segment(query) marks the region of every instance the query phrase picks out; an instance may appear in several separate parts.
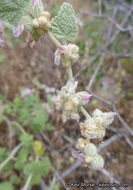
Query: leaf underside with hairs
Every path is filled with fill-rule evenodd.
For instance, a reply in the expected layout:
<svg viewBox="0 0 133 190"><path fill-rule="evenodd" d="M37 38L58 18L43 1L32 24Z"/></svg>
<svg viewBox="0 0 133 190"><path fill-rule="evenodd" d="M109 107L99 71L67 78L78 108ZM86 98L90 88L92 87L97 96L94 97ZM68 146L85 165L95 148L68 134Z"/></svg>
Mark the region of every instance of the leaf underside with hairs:
<svg viewBox="0 0 133 190"><path fill-rule="evenodd" d="M24 13L24 9L28 4L31 1L29 0L0 0L0 19L8 22L11 24L14 24L18 23L21 18L22 17Z"/></svg>
<svg viewBox="0 0 133 190"><path fill-rule="evenodd" d="M52 31L54 35L58 38L64 39L66 40L73 41L77 39L78 33L78 24L76 22L75 17L75 13L72 6L68 3L63 3L63 5L62 5L60 10L59 11L58 15L53 18L52 21Z"/></svg>

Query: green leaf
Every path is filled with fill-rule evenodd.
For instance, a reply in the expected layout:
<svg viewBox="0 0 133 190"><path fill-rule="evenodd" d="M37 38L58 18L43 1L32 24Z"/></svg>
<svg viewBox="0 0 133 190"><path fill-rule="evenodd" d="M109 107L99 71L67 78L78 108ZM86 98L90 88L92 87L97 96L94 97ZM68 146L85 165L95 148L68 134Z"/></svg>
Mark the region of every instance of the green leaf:
<svg viewBox="0 0 133 190"><path fill-rule="evenodd" d="M11 180L12 184L16 185L20 184L20 179L17 175L12 175L10 178L10 182Z"/></svg>
<svg viewBox="0 0 133 190"><path fill-rule="evenodd" d="M51 94L47 94L49 95L46 95L46 98L49 105L52 106L53 104L52 100L53 96Z"/></svg>
<svg viewBox="0 0 133 190"><path fill-rule="evenodd" d="M16 97L13 101L14 105L18 108L22 107L23 103L20 97Z"/></svg>
<svg viewBox="0 0 133 190"><path fill-rule="evenodd" d="M1 162L6 159L7 155L7 151L6 148L0 148L0 162Z"/></svg>
<svg viewBox="0 0 133 190"><path fill-rule="evenodd" d="M0 183L0 190L14 190L14 187L7 181Z"/></svg>
<svg viewBox="0 0 133 190"><path fill-rule="evenodd" d="M17 158L15 164L15 169L18 169L19 170L23 168L24 167L27 160L28 155L31 150L30 148L22 147L24 148L20 148L22 149L20 150Z"/></svg>
<svg viewBox="0 0 133 190"><path fill-rule="evenodd" d="M10 104L9 105L8 103L4 105L5 110L6 114L10 114L12 112Z"/></svg>
<svg viewBox="0 0 133 190"><path fill-rule="evenodd" d="M4 115L0 114L0 123L4 122L3 121L3 116Z"/></svg>
<svg viewBox="0 0 133 190"><path fill-rule="evenodd" d="M30 95L25 97L24 100L24 105L25 107L29 107L34 106L37 102L38 104L39 100L38 96L34 95L35 94L30 94Z"/></svg>
<svg viewBox="0 0 133 190"><path fill-rule="evenodd" d="M52 125L49 123L48 122L45 126L45 129L48 131L52 131L53 129L53 125Z"/></svg>
<svg viewBox="0 0 133 190"><path fill-rule="evenodd" d="M8 154L7 150L4 148L0 148L0 164L2 162L7 158ZM1 170L6 172L9 171L12 167L12 162L10 161L4 166L5 167Z"/></svg>
<svg viewBox="0 0 133 190"><path fill-rule="evenodd" d="M5 99L6 101L6 97L1 94L0 95L0 100L4 101Z"/></svg>
<svg viewBox="0 0 133 190"><path fill-rule="evenodd" d="M24 144L24 146L28 147L32 145L33 141L33 135L27 134L29 133L25 133L21 135L20 138L21 142L25 143Z"/></svg>
<svg viewBox="0 0 133 190"><path fill-rule="evenodd" d="M28 109L26 108L24 108L20 110L20 117L19 121L22 125L26 120L27 122L30 118L30 114Z"/></svg>
<svg viewBox="0 0 133 190"><path fill-rule="evenodd" d="M77 39L78 33L78 24L76 22L75 17L75 13L72 6L68 3L63 3L63 5L62 5L60 10L59 11L58 15L53 18L52 21L52 31L55 36L62 39L73 41Z"/></svg>
<svg viewBox="0 0 133 190"><path fill-rule="evenodd" d="M42 177L48 174L50 170L51 165L50 162L49 158L47 157L44 158L44 159L40 161L41 160L37 161L34 161L28 164L24 167L24 173L26 176L27 178L32 172L33 174L33 176L31 181L31 185L35 184L35 183L40 181Z"/></svg>
<svg viewBox="0 0 133 190"><path fill-rule="evenodd" d="M0 0L0 19L4 20L10 23L11 24L15 24L19 22L19 21L22 17L24 13L24 9L28 4L31 1L29 0Z"/></svg>
<svg viewBox="0 0 133 190"><path fill-rule="evenodd" d="M32 123L30 127L32 130L44 130L46 122L48 121L49 117L48 113L42 108L38 110L37 114L33 120Z"/></svg>
<svg viewBox="0 0 133 190"><path fill-rule="evenodd" d="M6 56L5 55L1 55L0 58L0 63L4 63Z"/></svg>

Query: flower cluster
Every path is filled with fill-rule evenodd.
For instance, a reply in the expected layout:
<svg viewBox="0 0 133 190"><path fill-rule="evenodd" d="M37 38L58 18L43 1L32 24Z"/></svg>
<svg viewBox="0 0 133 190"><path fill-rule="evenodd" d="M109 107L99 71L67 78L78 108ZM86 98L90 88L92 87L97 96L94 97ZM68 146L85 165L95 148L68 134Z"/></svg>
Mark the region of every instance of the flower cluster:
<svg viewBox="0 0 133 190"><path fill-rule="evenodd" d="M92 95L91 95L84 91L82 92L77 92L76 94L76 90L78 83L78 81L73 80L75 79L70 79L66 84L66 85L61 88L61 91L57 91L57 97L55 98L55 102L57 106L63 110L62 118L63 122L65 122L69 119L74 119L78 121L79 121L79 114L76 112L78 112L78 108L83 105L87 104Z"/></svg>
<svg viewBox="0 0 133 190"><path fill-rule="evenodd" d="M82 163L85 165L83 166L90 167L91 167L95 169L99 169L103 168L104 162L104 161L101 155L100 156L97 152L96 146L88 140L82 139L84 138L79 138L77 143L77 147L75 147L79 150L78 151L74 150L72 150L72 156L76 158ZM88 165L89 163L89 166Z"/></svg>
<svg viewBox="0 0 133 190"><path fill-rule="evenodd" d="M45 11L44 11L39 18L35 18L33 21L33 26L34 26L36 30L39 35L42 35L47 32L47 29L48 31L51 27L50 18L50 13Z"/></svg>
<svg viewBox="0 0 133 190"><path fill-rule="evenodd" d="M103 139L103 138L105 135L105 129L113 122L115 113L113 112L102 112L101 110L97 109L92 113L92 117L87 119L87 120L84 121L84 123L80 123L80 127L82 136L84 136L86 138L92 139L96 138L99 139Z"/></svg>
<svg viewBox="0 0 133 190"><path fill-rule="evenodd" d="M85 123L80 123L80 127L82 136L86 138L85 139L81 138L78 139L76 148L79 150L75 152L73 150L72 155L74 157L75 157L83 163L84 163L85 166L91 166L92 168L99 169L103 168L104 164L104 160L103 160L102 156L97 153L96 146L92 143L90 143L90 139L95 139L93 138L99 139L103 139L103 138L105 135L105 130L113 121L116 114L113 112L102 112L101 110L97 109L92 113L92 117L88 118L83 122ZM82 160L81 158L80 154L81 156L82 154Z"/></svg>
<svg viewBox="0 0 133 190"><path fill-rule="evenodd" d="M54 61L56 65L59 65L61 60L62 60L62 63L64 67L67 67L72 64L78 61L79 57L78 50L79 52L79 47L74 44L70 44L66 45L63 45L57 49L55 53L55 57Z"/></svg>

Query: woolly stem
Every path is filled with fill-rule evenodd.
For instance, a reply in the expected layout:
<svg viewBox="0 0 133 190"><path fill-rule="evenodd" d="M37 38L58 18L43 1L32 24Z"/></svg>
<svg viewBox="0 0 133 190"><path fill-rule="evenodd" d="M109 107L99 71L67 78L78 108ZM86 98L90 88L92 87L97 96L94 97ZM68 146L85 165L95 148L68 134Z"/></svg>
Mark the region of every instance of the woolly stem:
<svg viewBox="0 0 133 190"><path fill-rule="evenodd" d="M28 189L30 185L31 179L32 181L33 173L31 173L28 177L28 178L25 185L24 186L21 190L28 190ZM35 162L36 161L40 160L39 159L39 156L36 156Z"/></svg>
<svg viewBox="0 0 133 190"><path fill-rule="evenodd" d="M67 68L68 78L71 79L73 78L73 75L71 66L68 66Z"/></svg>
<svg viewBox="0 0 133 190"><path fill-rule="evenodd" d="M62 45L55 37L49 30L48 32L47 32L50 38L57 47L60 47Z"/></svg>
<svg viewBox="0 0 133 190"><path fill-rule="evenodd" d="M31 180L33 176L33 173L31 173L28 178L26 182L26 183L22 189L23 190L28 190L28 188L30 184Z"/></svg>
<svg viewBox="0 0 133 190"><path fill-rule="evenodd" d="M20 143L19 145L14 148L10 154L0 165L0 172L6 164L11 160L15 157L14 156L23 145L23 143Z"/></svg>
<svg viewBox="0 0 133 190"><path fill-rule="evenodd" d="M54 187L56 180L55 176L54 175L52 182L50 186L50 190L53 190L54 188Z"/></svg>
<svg viewBox="0 0 133 190"><path fill-rule="evenodd" d="M82 107L81 105L80 110L82 113L86 118L86 119L90 119L91 117L87 111L85 110L83 106Z"/></svg>

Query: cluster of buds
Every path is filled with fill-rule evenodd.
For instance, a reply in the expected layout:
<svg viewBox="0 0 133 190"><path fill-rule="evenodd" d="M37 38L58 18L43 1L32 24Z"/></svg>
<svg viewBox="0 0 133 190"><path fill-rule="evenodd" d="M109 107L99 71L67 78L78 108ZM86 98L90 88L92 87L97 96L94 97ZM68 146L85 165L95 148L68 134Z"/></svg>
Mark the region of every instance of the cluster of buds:
<svg viewBox="0 0 133 190"><path fill-rule="evenodd" d="M77 142L77 146L75 147L79 150L78 151L74 150L72 150L72 156L76 158L86 167L92 167L94 169L99 169L103 168L104 164L104 161L101 155L100 156L97 152L96 146L87 139L88 140L82 139L84 138L79 138Z"/></svg>
<svg viewBox="0 0 133 190"><path fill-rule="evenodd" d="M82 92L77 92L76 94L76 90L78 83L78 82L73 79L70 79L66 84L66 85L61 88L61 91L57 91L57 96L55 100L55 105L56 103L57 107L62 109L63 111L62 118L63 122L65 122L69 119L74 119L78 121L79 121L79 117L78 110L79 107L88 103L90 98L91 98L91 95L84 91Z"/></svg>
<svg viewBox="0 0 133 190"><path fill-rule="evenodd" d="M45 11L44 11L40 17L39 18L35 18L33 21L33 26L36 30L39 35L43 35L45 33L51 28L50 17L50 13Z"/></svg>
<svg viewBox="0 0 133 190"><path fill-rule="evenodd" d="M64 67L67 67L74 63L78 61L79 57L78 50L79 52L79 47L74 44L70 44L66 45L63 45L57 49L55 53L55 57L54 61L56 65L59 65L62 59L62 63Z"/></svg>
<svg viewBox="0 0 133 190"><path fill-rule="evenodd" d="M85 139L81 138L78 139L76 148L77 148L78 151L74 150L72 152L72 156L76 158L87 167L91 167L96 169L100 169L103 168L104 164L104 160L103 160L102 156L97 153L96 146L92 143L90 143L90 139L95 139L93 138L102 139L105 135L105 129L113 122L115 114L117 113L111 112L102 112L101 110L97 109L96 108L92 114L92 117L88 117L85 121L84 123L80 123L80 127L82 136L86 138Z"/></svg>
<svg viewBox="0 0 133 190"><path fill-rule="evenodd" d="M84 123L80 123L80 127L82 136L84 136L86 138L92 139L96 138L99 139L103 139L103 138L105 135L105 129L113 122L114 118L114 116L117 114L113 112L102 112L101 110L97 109L92 113L92 117L87 119L87 120L84 121Z"/></svg>

